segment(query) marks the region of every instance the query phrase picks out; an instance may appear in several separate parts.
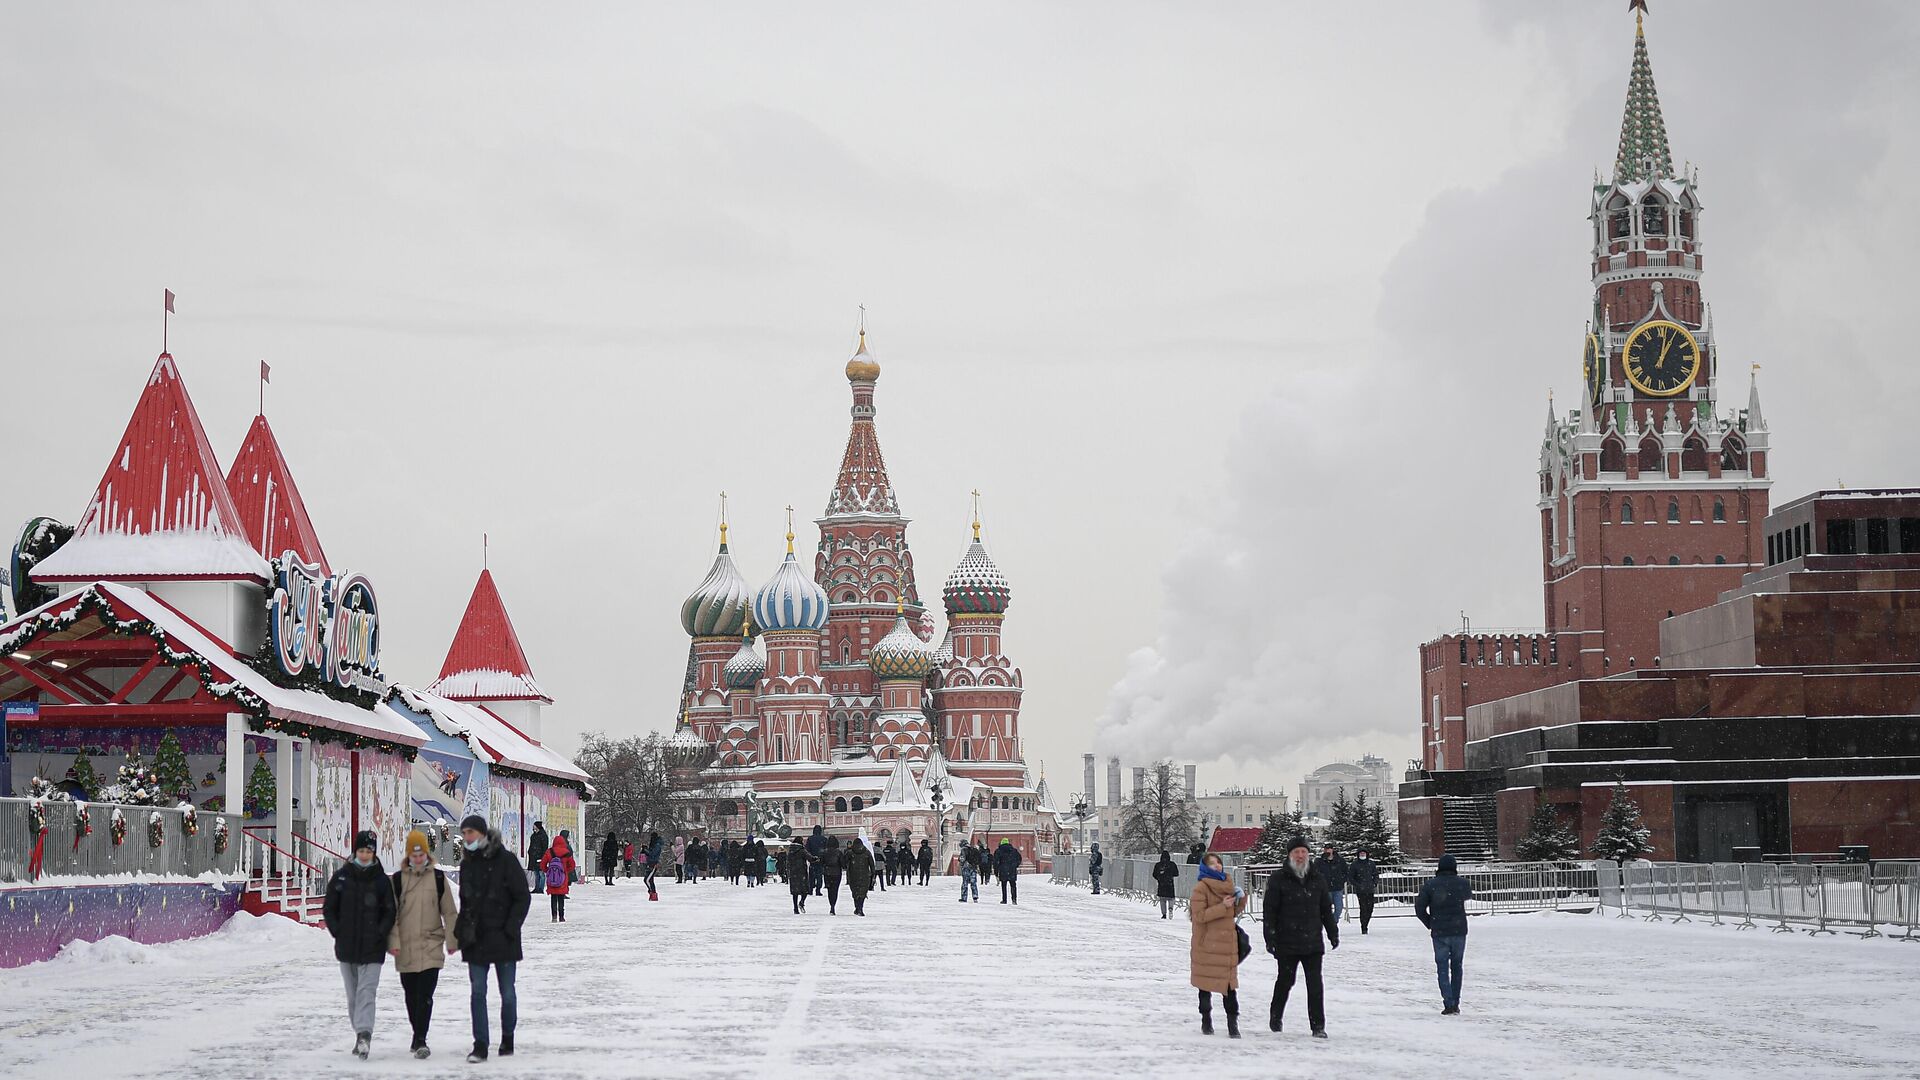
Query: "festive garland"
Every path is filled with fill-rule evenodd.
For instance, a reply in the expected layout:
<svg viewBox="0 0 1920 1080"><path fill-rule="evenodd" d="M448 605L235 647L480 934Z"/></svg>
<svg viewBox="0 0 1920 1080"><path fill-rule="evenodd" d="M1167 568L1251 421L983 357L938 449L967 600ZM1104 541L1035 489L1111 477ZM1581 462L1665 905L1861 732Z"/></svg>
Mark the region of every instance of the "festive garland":
<svg viewBox="0 0 1920 1080"><path fill-rule="evenodd" d="M75 835L73 841L73 850L77 851L80 841L92 832L90 809L85 802L76 801Z"/></svg>
<svg viewBox="0 0 1920 1080"><path fill-rule="evenodd" d="M224 817L217 817L213 833L213 850L215 855L222 855L228 850L230 839L229 825Z"/></svg>
<svg viewBox="0 0 1920 1080"><path fill-rule="evenodd" d="M495 763L489 765L489 774L511 779L518 779L530 782L541 783L573 791L585 796L585 786L581 782L544 773L530 771Z"/></svg>
<svg viewBox="0 0 1920 1080"><path fill-rule="evenodd" d="M184 836L193 837L197 835L199 828L197 821L197 811L191 803L182 802L179 807L182 813L182 825Z"/></svg>
<svg viewBox="0 0 1920 1080"><path fill-rule="evenodd" d="M259 734L279 734L315 743L340 745L352 750L370 749L401 754L409 763L417 758L417 748L357 734L317 726L294 720L268 716L249 715L248 728Z"/></svg>
<svg viewBox="0 0 1920 1080"><path fill-rule="evenodd" d="M165 837L163 820L158 811L151 811L149 816L147 832L148 841L151 848L158 848L162 846Z"/></svg>
<svg viewBox="0 0 1920 1080"><path fill-rule="evenodd" d="M114 846L119 846L123 844L126 838L128 826L123 814L119 808L115 807L112 811L110 817L110 835Z"/></svg>

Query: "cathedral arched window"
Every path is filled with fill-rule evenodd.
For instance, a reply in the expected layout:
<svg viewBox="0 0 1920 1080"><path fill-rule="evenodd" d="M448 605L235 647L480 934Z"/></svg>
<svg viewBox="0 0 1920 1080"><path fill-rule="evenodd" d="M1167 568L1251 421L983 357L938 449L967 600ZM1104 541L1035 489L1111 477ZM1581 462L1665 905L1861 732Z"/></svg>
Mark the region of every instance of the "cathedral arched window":
<svg viewBox="0 0 1920 1080"><path fill-rule="evenodd" d="M817 800L808 800L808 813L818 814L820 811L820 802Z"/></svg>
<svg viewBox="0 0 1920 1080"><path fill-rule="evenodd" d="M1683 205L1678 212L1679 235L1684 238L1691 239L1694 235L1694 210Z"/></svg>
<svg viewBox="0 0 1920 1080"><path fill-rule="evenodd" d="M1705 472L1707 468L1707 448L1704 439L1696 434L1688 438L1683 446L1681 463L1683 471Z"/></svg>
<svg viewBox="0 0 1920 1080"><path fill-rule="evenodd" d="M1667 561L1669 566L1670 564L1675 566L1680 565L1680 560L1678 556L1669 556Z"/></svg>
<svg viewBox="0 0 1920 1080"><path fill-rule="evenodd" d="M1725 555L1716 555L1713 562L1717 565L1725 565L1727 561Z"/></svg>
<svg viewBox="0 0 1920 1080"><path fill-rule="evenodd" d="M848 809L847 800L843 797L837 797L834 802L834 811L840 813L845 813Z"/></svg>
<svg viewBox="0 0 1920 1080"><path fill-rule="evenodd" d="M1623 442L1616 436L1611 436L1603 442L1601 449L1599 467L1602 472L1625 472L1625 452Z"/></svg>
<svg viewBox="0 0 1920 1080"><path fill-rule="evenodd" d="M1632 229L1630 204L1623 194L1616 194L1608 205L1609 237L1613 239L1625 238L1631 234Z"/></svg>
<svg viewBox="0 0 1920 1080"><path fill-rule="evenodd" d="M859 796L854 796L851 800L851 810L857 812L863 810L864 806L864 800Z"/></svg>
<svg viewBox="0 0 1920 1080"><path fill-rule="evenodd" d="M1681 519L1680 504L1677 498L1670 497L1668 502L1667 517L1668 523L1679 523Z"/></svg>
<svg viewBox="0 0 1920 1080"><path fill-rule="evenodd" d="M1620 520L1622 524L1629 524L1634 523L1634 511L1631 497L1622 499L1621 508L1621 515Z"/></svg>
<svg viewBox="0 0 1920 1080"><path fill-rule="evenodd" d="M1643 234L1649 237L1665 237L1668 232L1668 216L1666 202L1657 196L1647 199L1642 208Z"/></svg>
<svg viewBox="0 0 1920 1080"><path fill-rule="evenodd" d="M1663 471L1663 450L1659 439L1650 433L1641 443L1639 453L1639 469L1641 473L1655 473Z"/></svg>
<svg viewBox="0 0 1920 1080"><path fill-rule="evenodd" d="M1631 566L1635 565L1635 560L1630 556L1623 557L1621 565L1626 566Z"/></svg>
<svg viewBox="0 0 1920 1080"><path fill-rule="evenodd" d="M1724 498L1719 497L1715 497L1713 505L1712 518L1713 522L1726 522L1726 511Z"/></svg>
<svg viewBox="0 0 1920 1080"><path fill-rule="evenodd" d="M1736 437L1729 437L1723 445L1722 454L1722 471L1743 471L1747 469L1747 458L1744 445Z"/></svg>

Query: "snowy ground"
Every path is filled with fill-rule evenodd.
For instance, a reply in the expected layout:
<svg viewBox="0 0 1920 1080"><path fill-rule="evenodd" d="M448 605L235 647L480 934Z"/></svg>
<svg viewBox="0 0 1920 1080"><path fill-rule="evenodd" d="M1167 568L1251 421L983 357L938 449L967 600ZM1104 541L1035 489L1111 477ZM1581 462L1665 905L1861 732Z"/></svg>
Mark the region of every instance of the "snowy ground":
<svg viewBox="0 0 1920 1080"><path fill-rule="evenodd" d="M662 902L649 904L637 883L576 887L565 926L553 925L536 897L520 979L519 1055L469 1067L465 965L450 965L439 992L430 1061L405 1058L408 1030L397 978L386 969L372 1062L353 1062L340 981L326 935L283 919L240 916L212 938L152 947L112 939L0 976L0 1076L330 1076L362 1070L427 1077L471 1069L526 1078L880 1076L889 1080L1023 1077L1526 1076L1920 1076L1920 945L1549 914L1474 919L1462 1017L1440 1017L1427 937L1410 918L1381 919L1365 939L1352 931L1328 962L1330 1042L1309 1040L1300 996L1284 1036L1265 1030L1273 965L1259 950L1242 969L1247 1039L1203 1038L1187 981L1188 928L1140 903L1025 878L1021 906L956 904L953 880L874 895L868 918L827 917L823 898L802 918L789 914L785 890L662 884Z"/></svg>

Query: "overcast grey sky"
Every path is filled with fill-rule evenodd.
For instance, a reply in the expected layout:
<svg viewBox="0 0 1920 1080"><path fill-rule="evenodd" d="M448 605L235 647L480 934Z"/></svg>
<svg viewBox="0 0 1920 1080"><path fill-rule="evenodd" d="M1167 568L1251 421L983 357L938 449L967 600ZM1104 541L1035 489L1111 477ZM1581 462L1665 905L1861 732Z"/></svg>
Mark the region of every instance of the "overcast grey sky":
<svg viewBox="0 0 1920 1080"><path fill-rule="evenodd" d="M1573 400L1587 302L1586 185L1613 156L1633 37L1624 2L1467 4L730 5L727 10L503 5L16 6L0 16L0 316L11 427L0 520L79 515L157 351L160 289L180 294L172 345L218 452L229 460L253 412L257 361L274 365L267 407L333 563L368 572L381 592L388 674L421 682L435 674L491 533L493 566L537 672L555 698L549 738L566 751L582 729L635 732L669 725L686 654L677 607L710 562L717 491L732 493L735 551L755 584L775 568L783 505L822 510L847 432L845 362L861 302L880 356L880 432L929 597L965 548L967 490L985 491L988 541L1015 588L1006 647L1026 671L1025 745L1067 794L1089 747L1202 759L1202 784L1284 782L1332 757L1417 751L1416 644L1469 612L1480 626L1539 623L1536 466L1548 387ZM1655 1L1647 35L1675 156L1701 166L1708 279L1729 380L1761 361L1780 501L1820 485L1920 482L1909 335L1920 15L1912 5Z"/></svg>

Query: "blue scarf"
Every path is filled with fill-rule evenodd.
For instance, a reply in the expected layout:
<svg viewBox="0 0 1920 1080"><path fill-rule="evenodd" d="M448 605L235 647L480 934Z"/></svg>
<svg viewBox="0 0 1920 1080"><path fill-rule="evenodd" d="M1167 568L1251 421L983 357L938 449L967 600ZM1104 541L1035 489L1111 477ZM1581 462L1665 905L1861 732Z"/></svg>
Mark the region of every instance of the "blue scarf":
<svg viewBox="0 0 1920 1080"><path fill-rule="evenodd" d="M1218 871L1205 864L1201 864L1198 869L1198 877L1202 880L1218 880L1224 882L1228 880L1227 875L1222 871Z"/></svg>

